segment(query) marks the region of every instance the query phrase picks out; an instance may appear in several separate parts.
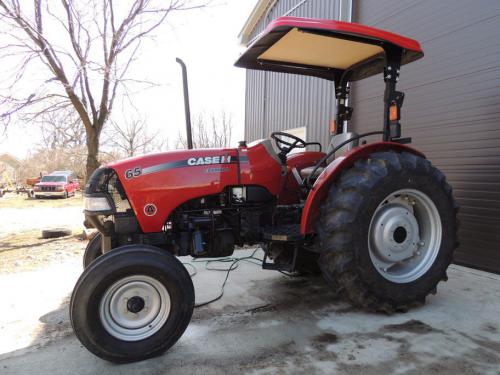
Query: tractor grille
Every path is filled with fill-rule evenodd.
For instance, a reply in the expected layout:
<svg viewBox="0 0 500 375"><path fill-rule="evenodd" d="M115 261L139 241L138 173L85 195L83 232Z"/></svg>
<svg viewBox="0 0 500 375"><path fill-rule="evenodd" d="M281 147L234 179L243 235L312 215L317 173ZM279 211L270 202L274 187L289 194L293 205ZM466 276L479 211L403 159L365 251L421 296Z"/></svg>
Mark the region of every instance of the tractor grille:
<svg viewBox="0 0 500 375"><path fill-rule="evenodd" d="M108 181L107 186L107 192L110 196L112 200L115 207L117 213L124 213L131 209L130 203L126 197L125 192L118 177L116 173L113 172Z"/></svg>
<svg viewBox="0 0 500 375"><path fill-rule="evenodd" d="M99 168L94 172L85 188L85 194L105 193L110 199L111 197L112 202L115 207L115 213L125 213L131 211L131 207L126 195L125 191L115 171L109 168Z"/></svg>

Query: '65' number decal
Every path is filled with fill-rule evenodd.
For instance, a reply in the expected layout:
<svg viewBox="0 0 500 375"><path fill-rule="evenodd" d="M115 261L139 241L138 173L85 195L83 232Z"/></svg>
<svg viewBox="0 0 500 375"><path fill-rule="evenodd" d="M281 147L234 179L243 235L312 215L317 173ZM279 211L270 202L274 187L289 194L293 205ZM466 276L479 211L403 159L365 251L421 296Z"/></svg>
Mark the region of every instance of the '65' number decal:
<svg viewBox="0 0 500 375"><path fill-rule="evenodd" d="M141 175L142 171L140 167L134 167L136 168L126 170L125 173L125 178L128 180L137 177Z"/></svg>

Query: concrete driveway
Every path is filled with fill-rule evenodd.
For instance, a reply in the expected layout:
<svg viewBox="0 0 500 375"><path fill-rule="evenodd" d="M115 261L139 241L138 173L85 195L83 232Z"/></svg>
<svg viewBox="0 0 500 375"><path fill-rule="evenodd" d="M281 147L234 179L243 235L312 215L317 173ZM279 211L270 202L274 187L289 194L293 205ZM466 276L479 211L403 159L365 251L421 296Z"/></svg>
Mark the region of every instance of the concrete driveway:
<svg viewBox="0 0 500 375"><path fill-rule="evenodd" d="M261 374L328 374L337 373L356 374L500 374L500 276L455 266L450 267L448 282L440 284L437 295L429 297L426 306L407 313L388 316L361 312L338 300L320 278L290 278L279 273L261 270L258 266L243 263L232 273L223 299L204 308L196 309L191 323L183 337L171 350L161 357L128 365L113 365L91 355L78 341L72 333L67 314L68 296L81 269L78 261L70 260L34 273L0 275L0 292L7 314L0 314L0 374L51 374L231 374L238 373ZM203 263L195 263L199 273L194 277L197 303L216 296L225 273L203 270ZM235 255L244 256L249 251L238 251Z"/></svg>

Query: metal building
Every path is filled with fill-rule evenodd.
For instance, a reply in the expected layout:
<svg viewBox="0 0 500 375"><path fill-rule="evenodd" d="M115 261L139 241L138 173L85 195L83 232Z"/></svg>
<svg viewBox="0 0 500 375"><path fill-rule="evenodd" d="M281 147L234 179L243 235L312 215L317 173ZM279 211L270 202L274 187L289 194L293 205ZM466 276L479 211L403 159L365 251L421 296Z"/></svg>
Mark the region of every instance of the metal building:
<svg viewBox="0 0 500 375"><path fill-rule="evenodd" d="M433 2L418 0L295 0L259 0L239 35L243 44L247 44L262 31L271 20L284 15L343 20L357 22L409 36L420 41L425 54L423 59L402 68L399 88L406 94L402 120L403 135L413 137L413 146L423 151L431 161L443 171L454 188L454 193L461 206L459 236L461 244L456 254L456 262L491 271L500 272L500 41L500 2L496 0L445 0ZM334 119L334 91L332 83L321 79L284 74L248 70L246 78L246 103L245 136L248 141L266 137L274 130L287 130L310 141L320 141L325 148L329 141L329 122ZM353 84L351 105L355 110L349 129L359 133L381 129L383 80L380 75Z"/></svg>

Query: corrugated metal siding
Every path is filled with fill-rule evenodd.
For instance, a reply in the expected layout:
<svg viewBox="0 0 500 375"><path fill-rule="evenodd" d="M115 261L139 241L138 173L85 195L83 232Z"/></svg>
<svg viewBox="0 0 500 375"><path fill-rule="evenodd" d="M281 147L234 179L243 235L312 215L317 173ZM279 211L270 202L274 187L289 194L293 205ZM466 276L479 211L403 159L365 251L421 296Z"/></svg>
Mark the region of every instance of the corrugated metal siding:
<svg viewBox="0 0 500 375"><path fill-rule="evenodd" d="M268 79L266 87L266 111L264 136L268 136L272 131L307 126L307 138L311 140L320 140L325 143L328 137L328 124L333 115L332 113L333 107L331 104L334 99L332 92L332 84L324 80L305 77L295 77L278 73L270 72L268 75Z"/></svg>
<svg viewBox="0 0 500 375"><path fill-rule="evenodd" d="M499 272L500 268L500 31L500 1L492 0L443 0L438 2L407 0L395 2L390 0L355 1L354 8L354 21L410 36L421 42L425 55L423 59L401 69L401 82L399 86L406 94L402 115L403 136L412 136L413 146L423 151L431 161L445 173L461 206L459 234L461 245L456 254L456 262ZM360 132L380 129L382 121L382 96L384 86L381 75L355 84L353 88L353 102L354 112L352 124L355 131Z"/></svg>
<svg viewBox="0 0 500 375"><path fill-rule="evenodd" d="M334 119L334 88L332 83L324 80L281 73L254 71L247 71L246 98L246 113L245 136L248 141L266 137L273 131L306 126L308 140L320 141L325 148L329 140L328 129L330 119ZM297 7L287 15L331 19L336 19L338 11L338 0L283 0L278 2L269 11L267 15L260 20L250 38L251 40L262 31L271 20L288 13L292 8Z"/></svg>
<svg viewBox="0 0 500 375"><path fill-rule="evenodd" d="M246 70L246 83L245 106L245 139L250 141L262 138L264 132L263 128L264 120L264 103L263 99L264 95L264 86L265 72L250 70Z"/></svg>

